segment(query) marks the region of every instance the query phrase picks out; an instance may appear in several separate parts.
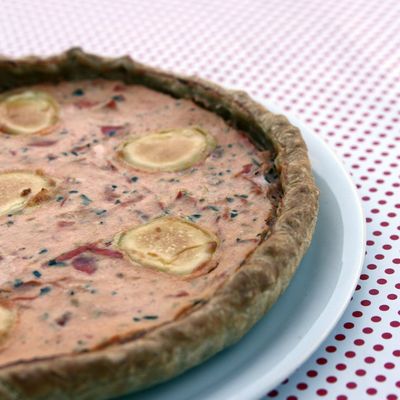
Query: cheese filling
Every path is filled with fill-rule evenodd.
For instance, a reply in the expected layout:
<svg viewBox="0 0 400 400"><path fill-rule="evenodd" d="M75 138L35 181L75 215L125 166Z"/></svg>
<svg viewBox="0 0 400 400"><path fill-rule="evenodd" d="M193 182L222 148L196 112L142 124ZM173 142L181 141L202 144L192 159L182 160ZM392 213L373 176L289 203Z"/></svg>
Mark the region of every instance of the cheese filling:
<svg viewBox="0 0 400 400"><path fill-rule="evenodd" d="M0 366L22 361L89 351L172 321L190 308L209 298L257 247L266 228L266 221L274 210L267 195L278 183L270 153L257 150L243 132L228 125L223 119L188 100L174 98L139 85L126 85L119 82L94 80L53 84L40 84L20 89L21 97L13 98L15 92L1 94L0 111L0 195Z"/></svg>

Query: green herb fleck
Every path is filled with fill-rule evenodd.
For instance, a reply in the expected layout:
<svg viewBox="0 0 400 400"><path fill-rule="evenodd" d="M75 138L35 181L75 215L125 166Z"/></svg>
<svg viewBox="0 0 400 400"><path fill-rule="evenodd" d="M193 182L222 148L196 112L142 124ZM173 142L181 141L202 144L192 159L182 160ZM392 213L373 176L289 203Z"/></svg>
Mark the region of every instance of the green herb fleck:
<svg viewBox="0 0 400 400"><path fill-rule="evenodd" d="M77 96L83 96L84 94L84 93L83 89L79 88L75 90L74 90L72 94L72 95Z"/></svg>
<svg viewBox="0 0 400 400"><path fill-rule="evenodd" d="M100 216L106 213L108 211L105 209L101 210L97 210L96 212L96 215Z"/></svg>
<svg viewBox="0 0 400 400"><path fill-rule="evenodd" d="M232 210L230 214L230 217L233 218L237 217L238 213L238 211L236 210Z"/></svg>
<svg viewBox="0 0 400 400"><path fill-rule="evenodd" d="M40 271L36 270L32 271L32 273L36 278L40 278L42 275Z"/></svg>
<svg viewBox="0 0 400 400"><path fill-rule="evenodd" d="M51 291L51 287L47 286L40 289L40 295L44 295L50 292Z"/></svg>
<svg viewBox="0 0 400 400"><path fill-rule="evenodd" d="M192 215L191 215L187 217L190 221L194 222L196 220L201 218L203 216L200 214L194 214Z"/></svg>
<svg viewBox="0 0 400 400"><path fill-rule="evenodd" d="M60 262L55 259L52 259L48 261L48 266L52 266L57 267L63 266L67 265L63 262Z"/></svg>
<svg viewBox="0 0 400 400"><path fill-rule="evenodd" d="M144 318L142 319L150 320L154 320L158 319L158 316L154 315L147 315L142 317Z"/></svg>
<svg viewBox="0 0 400 400"><path fill-rule="evenodd" d="M84 194L81 194L80 197L83 205L85 205L85 206L90 204L92 201L91 199Z"/></svg>
<svg viewBox="0 0 400 400"><path fill-rule="evenodd" d="M17 278L17 279L14 280L14 282L13 286L16 288L17 288L23 285L23 281L22 280Z"/></svg>
<svg viewBox="0 0 400 400"><path fill-rule="evenodd" d="M122 95L116 95L111 98L114 100L120 102L125 100L125 97Z"/></svg>

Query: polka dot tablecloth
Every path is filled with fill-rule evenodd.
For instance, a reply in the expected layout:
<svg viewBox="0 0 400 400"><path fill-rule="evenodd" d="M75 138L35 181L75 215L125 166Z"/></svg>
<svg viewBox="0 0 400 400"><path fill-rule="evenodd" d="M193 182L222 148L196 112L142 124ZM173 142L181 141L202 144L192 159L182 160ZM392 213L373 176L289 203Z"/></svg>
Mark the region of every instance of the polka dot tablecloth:
<svg viewBox="0 0 400 400"><path fill-rule="evenodd" d="M136 1L74 0L1 0L0 5L0 53L10 56L21 56L33 53L47 55L78 45L89 51L112 56L128 54L145 63L188 74L196 74L227 86L234 86L279 104L286 111L297 115L332 147L343 161L357 188L364 207L367 227L367 253L364 268L351 303L338 325L315 354L296 372L265 396L272 399L384 399L391 400L400 399L400 192L400 0L290 0L248 1L232 0L216 1L206 0L188 1L170 0Z"/></svg>

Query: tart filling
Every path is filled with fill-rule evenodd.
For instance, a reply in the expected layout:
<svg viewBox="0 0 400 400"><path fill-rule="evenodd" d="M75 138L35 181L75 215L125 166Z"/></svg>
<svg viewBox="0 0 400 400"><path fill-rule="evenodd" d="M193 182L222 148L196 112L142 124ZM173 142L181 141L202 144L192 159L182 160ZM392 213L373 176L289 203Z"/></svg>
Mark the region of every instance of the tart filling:
<svg viewBox="0 0 400 400"><path fill-rule="evenodd" d="M178 99L139 85L126 85L116 81L87 80L78 82L44 83L21 89L19 97L6 96L6 105L22 103L21 110L33 112L12 119L14 126L8 125L7 132L19 135L0 135L0 165L8 167L0 171L0 304L10 304L18 317L11 334L4 334L0 351L0 366L31 360L90 351L168 324L198 305L209 301L215 292L242 264L257 247L267 231L281 192L271 152L258 150L241 131L228 125L223 119L188 100ZM11 317L7 310L1 309L3 332L10 327ZM47 128L52 128L45 137L35 135ZM45 197L40 207L27 208ZM58 111L64 118L57 119Z"/></svg>

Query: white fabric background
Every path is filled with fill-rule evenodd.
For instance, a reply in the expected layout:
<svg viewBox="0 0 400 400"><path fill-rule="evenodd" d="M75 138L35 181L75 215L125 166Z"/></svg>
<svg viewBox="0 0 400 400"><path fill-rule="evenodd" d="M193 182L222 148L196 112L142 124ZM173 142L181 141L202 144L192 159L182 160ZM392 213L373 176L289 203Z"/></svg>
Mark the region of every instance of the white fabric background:
<svg viewBox="0 0 400 400"><path fill-rule="evenodd" d="M357 185L366 216L368 237L366 262L357 290L349 307L339 324L321 347L299 370L266 396L277 399L380 399L395 400L400 398L400 336L399 332L400 258L399 244L400 226L399 168L400 118L400 2L396 0L318 0L222 1L200 0L196 1L164 0L146 1L106 0L0 0L0 53L10 56L21 56L30 54L47 55L60 52L72 46L81 46L87 51L113 56L126 54L151 65L208 78L224 85L240 87L252 94L274 101L290 113L296 114L329 143L342 159Z"/></svg>

